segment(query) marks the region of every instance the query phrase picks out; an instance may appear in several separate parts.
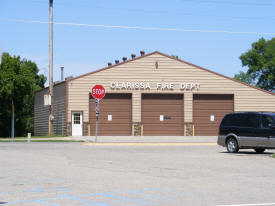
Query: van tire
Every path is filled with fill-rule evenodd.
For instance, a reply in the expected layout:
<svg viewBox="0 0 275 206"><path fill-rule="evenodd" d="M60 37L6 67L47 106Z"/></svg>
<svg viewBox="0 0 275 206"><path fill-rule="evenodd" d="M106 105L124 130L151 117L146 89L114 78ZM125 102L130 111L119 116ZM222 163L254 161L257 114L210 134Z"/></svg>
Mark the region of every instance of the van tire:
<svg viewBox="0 0 275 206"><path fill-rule="evenodd" d="M240 150L239 149L238 143L236 139L232 137L230 137L226 142L227 151L230 153L236 153Z"/></svg>

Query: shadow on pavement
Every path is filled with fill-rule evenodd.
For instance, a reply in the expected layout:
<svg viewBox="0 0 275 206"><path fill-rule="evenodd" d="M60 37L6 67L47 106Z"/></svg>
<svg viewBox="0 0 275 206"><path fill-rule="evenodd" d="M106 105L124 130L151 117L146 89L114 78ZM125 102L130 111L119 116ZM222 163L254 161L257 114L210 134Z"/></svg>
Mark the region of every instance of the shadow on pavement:
<svg viewBox="0 0 275 206"><path fill-rule="evenodd" d="M225 151L223 152L219 152L222 153L234 154L232 155L236 154L235 155L239 154L254 155L252 154L257 155L271 155L275 153L273 152L269 152L257 153L254 151L240 151L236 153L229 153Z"/></svg>

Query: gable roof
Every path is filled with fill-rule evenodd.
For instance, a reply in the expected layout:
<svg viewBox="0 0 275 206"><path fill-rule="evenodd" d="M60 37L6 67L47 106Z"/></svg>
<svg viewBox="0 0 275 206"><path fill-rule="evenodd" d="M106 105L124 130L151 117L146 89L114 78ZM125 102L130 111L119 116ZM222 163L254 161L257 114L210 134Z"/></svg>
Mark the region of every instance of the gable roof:
<svg viewBox="0 0 275 206"><path fill-rule="evenodd" d="M261 91L272 95L275 95L275 93L259 88L255 86L250 85L244 82L229 77L215 72L210 70L196 65L185 61L171 56L165 54L157 51L156 51L137 57L133 59L127 60L127 61L116 64L94 71L66 80L67 81L72 81L86 76L91 75L95 73L110 69L117 66L129 63L130 62L140 59L156 54L162 55L163 56L180 62L194 67L211 73L222 77L236 82L244 85Z"/></svg>

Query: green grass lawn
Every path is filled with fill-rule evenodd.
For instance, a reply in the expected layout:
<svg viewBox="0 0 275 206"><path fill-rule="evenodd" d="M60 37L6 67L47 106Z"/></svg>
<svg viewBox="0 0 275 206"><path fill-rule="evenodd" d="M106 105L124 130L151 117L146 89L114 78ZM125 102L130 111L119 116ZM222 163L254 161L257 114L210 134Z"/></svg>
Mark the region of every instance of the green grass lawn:
<svg viewBox="0 0 275 206"><path fill-rule="evenodd" d="M275 158L275 154L273 154L272 157Z"/></svg>
<svg viewBox="0 0 275 206"><path fill-rule="evenodd" d="M64 136L64 138L68 136L62 135L53 135L51 136L31 136L32 139L35 138L33 139L38 138L54 138L58 137L59 138L63 138ZM12 139L9 137L0 137L0 140L5 139ZM15 139L23 139L28 137L26 136L24 137L15 137Z"/></svg>
<svg viewBox="0 0 275 206"><path fill-rule="evenodd" d="M31 138L31 142L85 142L82 140L67 140L66 137L68 136L60 135L56 135L52 136L32 136ZM27 137L15 137L14 140L14 142L28 142ZM0 142L12 142L12 139L9 137L5 138L0 138ZM50 138L63 138L59 140L52 139Z"/></svg>

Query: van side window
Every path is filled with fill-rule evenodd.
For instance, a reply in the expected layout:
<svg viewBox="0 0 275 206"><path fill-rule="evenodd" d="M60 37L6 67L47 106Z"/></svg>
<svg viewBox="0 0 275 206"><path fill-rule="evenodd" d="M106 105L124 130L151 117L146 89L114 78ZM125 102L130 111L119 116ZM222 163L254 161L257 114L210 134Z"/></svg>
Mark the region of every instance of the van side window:
<svg viewBox="0 0 275 206"><path fill-rule="evenodd" d="M260 124L260 116L257 114L248 114L248 120L250 125L255 128L259 128L260 127L259 122Z"/></svg>
<svg viewBox="0 0 275 206"><path fill-rule="evenodd" d="M230 115L226 115L222 121L222 123L221 124L225 126L233 126L232 122L233 123L232 119L233 121L233 116L231 113Z"/></svg>
<svg viewBox="0 0 275 206"><path fill-rule="evenodd" d="M270 116L266 115L262 115L262 127L265 128L269 128L268 124L269 125L270 124L275 124L275 123L274 119Z"/></svg>
<svg viewBox="0 0 275 206"><path fill-rule="evenodd" d="M242 127L246 126L243 124L245 124L244 121L244 115L240 114L235 114L233 117L232 122L233 120L233 126Z"/></svg>
<svg viewBox="0 0 275 206"><path fill-rule="evenodd" d="M223 119L222 124L225 126L231 126L244 127L248 127L259 128L260 116L257 114L231 114L229 115L228 115Z"/></svg>
<svg viewBox="0 0 275 206"><path fill-rule="evenodd" d="M259 115L255 114L239 114L237 115L238 117L238 126L243 127L249 127L258 128L259 126Z"/></svg>

